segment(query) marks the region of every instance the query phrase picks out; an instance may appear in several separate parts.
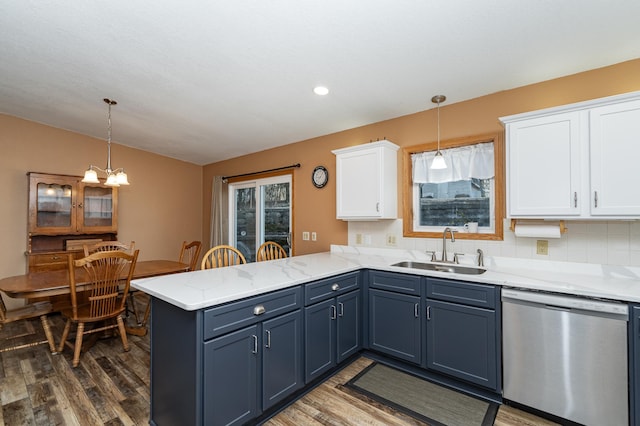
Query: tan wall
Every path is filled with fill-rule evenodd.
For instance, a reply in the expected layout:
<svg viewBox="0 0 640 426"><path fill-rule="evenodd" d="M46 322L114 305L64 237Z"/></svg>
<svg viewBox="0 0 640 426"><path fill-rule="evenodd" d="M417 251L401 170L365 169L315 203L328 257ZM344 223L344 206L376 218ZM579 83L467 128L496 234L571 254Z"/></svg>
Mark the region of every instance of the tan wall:
<svg viewBox="0 0 640 426"><path fill-rule="evenodd" d="M326 251L331 244L347 244L347 223L335 219L335 157L330 151L334 149L366 143L372 140L386 138L403 147L436 141L436 113L430 101L431 96L441 93L425 94L425 107L430 109L426 111L292 144L277 148L204 166L204 194L203 228L205 236L209 234L209 209L211 197L211 180L213 175L231 175L301 163L302 167L294 171L295 186L294 195L294 250L297 255ZM467 101L449 105L441 103L441 140L484 133L504 131L498 117L555 106L640 90L640 58L620 64L493 94ZM324 165L329 170L330 178L329 184L323 189L316 189L311 182L311 172L316 165ZM302 231L317 231L318 242L302 241ZM399 212L403 211L400 186L402 173L401 155L399 158L398 168L399 196ZM447 94L444 87L441 94Z"/></svg>
<svg viewBox="0 0 640 426"><path fill-rule="evenodd" d="M134 240L140 251L139 259L177 259L182 241L200 239L202 235L202 167L139 150L122 146L114 143L112 147L112 166L125 167L131 183L129 187L121 187L119 193L119 239L125 241ZM106 164L107 146L105 141L5 115L0 115L0 235L2 239L0 246L0 278L24 273L26 268L25 258L27 219L27 172L32 171L81 176L90 163L102 167Z"/></svg>

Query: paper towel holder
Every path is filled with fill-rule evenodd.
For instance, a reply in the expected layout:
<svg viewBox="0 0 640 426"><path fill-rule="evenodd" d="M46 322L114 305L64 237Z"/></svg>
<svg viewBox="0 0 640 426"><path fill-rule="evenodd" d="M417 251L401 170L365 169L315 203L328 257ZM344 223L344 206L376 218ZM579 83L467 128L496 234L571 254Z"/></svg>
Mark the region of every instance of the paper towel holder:
<svg viewBox="0 0 640 426"><path fill-rule="evenodd" d="M520 219L516 219L512 218L510 221L510 225L509 229L513 232L515 232L516 223L520 220L521 221L526 222L526 220ZM560 232L561 234L565 234L567 232L568 228L566 228L564 220L560 220L559 223ZM537 222L533 220L529 222L531 223L535 223Z"/></svg>

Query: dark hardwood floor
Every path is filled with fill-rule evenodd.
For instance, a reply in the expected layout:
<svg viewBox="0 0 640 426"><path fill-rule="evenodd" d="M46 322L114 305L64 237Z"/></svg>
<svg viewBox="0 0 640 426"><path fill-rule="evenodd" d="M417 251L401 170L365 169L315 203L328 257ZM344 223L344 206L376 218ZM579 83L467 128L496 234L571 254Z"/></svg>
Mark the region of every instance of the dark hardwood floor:
<svg viewBox="0 0 640 426"><path fill-rule="evenodd" d="M89 351L83 354L78 368L72 368L72 350L67 346L62 354L51 355L46 345L0 353L0 425L148 425L150 398L149 389L149 337L129 336L130 352L123 352L120 340L113 338L99 340ZM385 406L359 398L343 385L372 361L361 357L267 422L271 426L292 425L423 425L425 424ZM525 426L552 425L552 423L507 406L501 406L494 425L499 426ZM11 324L0 330L0 347L6 347L5 337L10 333L35 333L43 338L40 321L32 321L25 324ZM59 315L52 315L50 320L56 341L62 333L63 321ZM140 305L146 305L145 295L137 295Z"/></svg>

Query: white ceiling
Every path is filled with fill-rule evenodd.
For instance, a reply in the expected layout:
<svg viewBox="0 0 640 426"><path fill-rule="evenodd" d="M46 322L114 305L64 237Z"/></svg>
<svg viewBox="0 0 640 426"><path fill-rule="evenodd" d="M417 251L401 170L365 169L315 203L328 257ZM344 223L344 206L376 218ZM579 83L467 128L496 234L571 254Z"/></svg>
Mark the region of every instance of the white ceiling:
<svg viewBox="0 0 640 426"><path fill-rule="evenodd" d="M106 140L106 97L119 101L112 113L114 142L201 165L432 108L431 96L445 93L447 104L640 57L640 0L135 0L83 1L61 0L7 0L0 2L0 112L101 138ZM322 98L311 91L319 84L329 86L330 94Z"/></svg>

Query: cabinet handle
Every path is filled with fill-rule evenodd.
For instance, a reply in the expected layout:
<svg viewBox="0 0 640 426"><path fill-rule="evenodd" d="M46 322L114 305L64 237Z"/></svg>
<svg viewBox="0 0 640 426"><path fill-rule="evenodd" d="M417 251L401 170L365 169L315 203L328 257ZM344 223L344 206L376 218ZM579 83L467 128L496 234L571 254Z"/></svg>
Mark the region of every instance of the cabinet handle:
<svg viewBox="0 0 640 426"><path fill-rule="evenodd" d="M266 341L265 348L270 348L271 346L271 332L268 330L266 330L266 337L267 335Z"/></svg>
<svg viewBox="0 0 640 426"><path fill-rule="evenodd" d="M251 335L252 338L254 342L253 347L252 353L255 354L259 353L258 352L258 337L255 335Z"/></svg>
<svg viewBox="0 0 640 426"><path fill-rule="evenodd" d="M594 191L594 207L597 208L598 206L598 195L597 191Z"/></svg>
<svg viewBox="0 0 640 426"><path fill-rule="evenodd" d="M336 309L335 305L331 305L331 314L330 318L331 320L335 320L336 318Z"/></svg>
<svg viewBox="0 0 640 426"><path fill-rule="evenodd" d="M253 310L253 314L256 316L264 314L266 311L266 310L263 305L256 305Z"/></svg>
<svg viewBox="0 0 640 426"><path fill-rule="evenodd" d="M78 208L83 208L83 203L79 203L78 206Z"/></svg>
<svg viewBox="0 0 640 426"><path fill-rule="evenodd" d="M379 204L381 203L377 202L376 205L376 212L377 212L381 211L379 209Z"/></svg>
<svg viewBox="0 0 640 426"><path fill-rule="evenodd" d="M338 305L339 307L339 311L338 316L342 317L343 315L344 317L344 305L341 301Z"/></svg>
<svg viewBox="0 0 640 426"><path fill-rule="evenodd" d="M431 307L429 306L427 306L427 320L430 320L431 318Z"/></svg>
<svg viewBox="0 0 640 426"><path fill-rule="evenodd" d="M419 303L415 303L414 308L414 316L417 318L419 318Z"/></svg>
<svg viewBox="0 0 640 426"><path fill-rule="evenodd" d="M59 256L52 256L52 260L58 260L62 257Z"/></svg>
<svg viewBox="0 0 640 426"><path fill-rule="evenodd" d="M577 208L577 192L574 192L574 208Z"/></svg>
<svg viewBox="0 0 640 426"><path fill-rule="evenodd" d="M341 288L340 287L338 283L334 283L331 287L331 290L333 291L337 291Z"/></svg>

